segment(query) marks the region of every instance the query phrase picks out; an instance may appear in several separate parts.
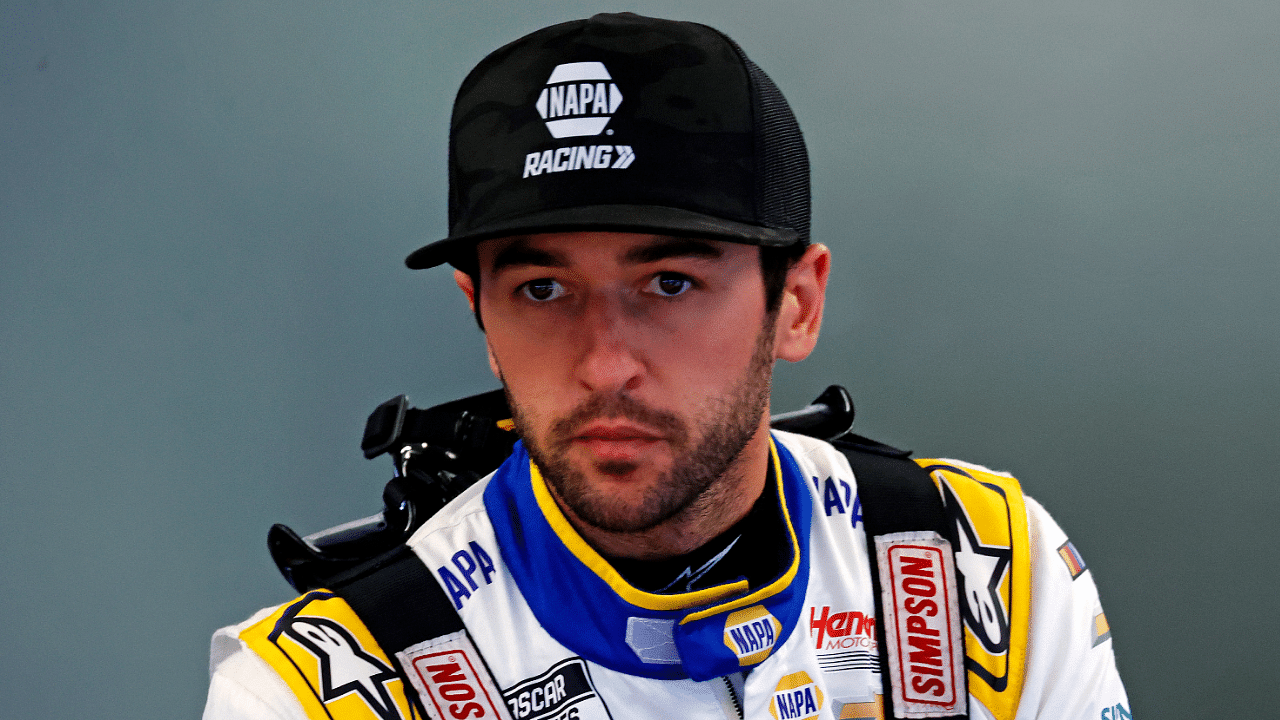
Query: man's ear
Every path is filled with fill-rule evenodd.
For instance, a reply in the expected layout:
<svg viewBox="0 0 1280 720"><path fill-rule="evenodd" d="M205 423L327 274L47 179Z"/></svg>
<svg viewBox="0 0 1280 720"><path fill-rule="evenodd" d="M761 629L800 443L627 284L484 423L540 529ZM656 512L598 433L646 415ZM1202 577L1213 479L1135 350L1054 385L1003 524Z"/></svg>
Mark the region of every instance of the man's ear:
<svg viewBox="0 0 1280 720"><path fill-rule="evenodd" d="M479 318L476 310L479 299L476 295L476 289L472 277L461 270L454 269L454 278L457 285L467 298L472 314ZM488 338L489 334L485 333L485 339L486 349L491 370L497 379L502 380L501 373Z"/></svg>
<svg viewBox="0 0 1280 720"><path fill-rule="evenodd" d="M477 299L475 296L475 287L471 276L459 269L454 269L454 278L456 283L468 300L471 311L474 315Z"/></svg>
<svg viewBox="0 0 1280 720"><path fill-rule="evenodd" d="M803 360L811 353L816 344L820 330L825 299L825 292L830 270L830 251L825 245L812 243L788 271L775 327L775 357L792 362Z"/></svg>

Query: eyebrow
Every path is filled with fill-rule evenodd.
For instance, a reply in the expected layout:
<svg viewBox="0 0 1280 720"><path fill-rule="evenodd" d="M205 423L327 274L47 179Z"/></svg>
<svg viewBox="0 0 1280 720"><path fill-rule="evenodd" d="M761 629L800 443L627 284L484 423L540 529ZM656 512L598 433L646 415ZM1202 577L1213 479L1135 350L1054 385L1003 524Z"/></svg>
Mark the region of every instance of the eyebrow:
<svg viewBox="0 0 1280 720"><path fill-rule="evenodd" d="M528 240L522 238L513 242L498 252L494 259L491 271L495 273L508 267L521 266L554 267L566 267L567 263L560 257L554 254L531 246Z"/></svg>
<svg viewBox="0 0 1280 720"><path fill-rule="evenodd" d="M706 259L717 259L723 256L723 251L710 242L693 238L664 237L627 251L623 257L623 263L638 265L679 257L690 257ZM527 238L519 238L500 250L495 256L491 272L496 273L509 267L524 266L562 268L568 266L568 262L557 254L534 247Z"/></svg>
<svg viewBox="0 0 1280 720"><path fill-rule="evenodd" d="M717 259L723 256L723 250L708 241L691 238L668 237L629 250L624 256L623 261L632 264L642 264L655 262L676 257L692 257L706 259Z"/></svg>

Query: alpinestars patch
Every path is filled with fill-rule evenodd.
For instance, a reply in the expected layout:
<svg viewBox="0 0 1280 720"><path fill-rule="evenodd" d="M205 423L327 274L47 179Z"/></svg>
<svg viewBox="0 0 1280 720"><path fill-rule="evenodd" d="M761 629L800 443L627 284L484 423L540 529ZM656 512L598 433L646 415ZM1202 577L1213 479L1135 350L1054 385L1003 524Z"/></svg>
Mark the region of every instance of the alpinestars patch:
<svg viewBox="0 0 1280 720"><path fill-rule="evenodd" d="M298 698L309 718L317 720L341 717L357 720L400 720L414 717L401 679L358 617L342 599L327 591L313 591L285 606L243 631L240 636L247 646L269 664Z"/></svg>

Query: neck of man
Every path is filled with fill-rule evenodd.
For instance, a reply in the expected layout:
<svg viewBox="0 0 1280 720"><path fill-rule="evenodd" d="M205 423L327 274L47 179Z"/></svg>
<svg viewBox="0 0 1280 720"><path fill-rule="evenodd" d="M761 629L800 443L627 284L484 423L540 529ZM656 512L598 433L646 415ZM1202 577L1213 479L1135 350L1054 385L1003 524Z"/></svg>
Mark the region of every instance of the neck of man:
<svg viewBox="0 0 1280 720"><path fill-rule="evenodd" d="M667 520L654 527L634 532L618 532L606 530L590 525L573 513L549 485L551 494L568 520L587 543L606 557L646 560L658 560L680 556L695 550L720 535L745 517L759 498L764 489L771 459L768 415L767 410L758 429L726 472L693 502Z"/></svg>

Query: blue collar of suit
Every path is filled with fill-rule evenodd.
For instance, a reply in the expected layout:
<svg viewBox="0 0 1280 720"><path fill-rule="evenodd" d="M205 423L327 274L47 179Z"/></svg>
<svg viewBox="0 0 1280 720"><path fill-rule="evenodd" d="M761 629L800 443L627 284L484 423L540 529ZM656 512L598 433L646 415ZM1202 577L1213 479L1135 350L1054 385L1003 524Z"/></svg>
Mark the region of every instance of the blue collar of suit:
<svg viewBox="0 0 1280 720"><path fill-rule="evenodd" d="M547 485L520 442L510 457L496 472L485 491L484 500L504 560L522 594L540 623L557 641L584 658L623 673L652 678L705 680L750 668L764 661L790 634L800 618L808 581L808 553L811 501L802 475L788 449L771 439L771 455L781 513L791 548L791 560L774 580L752 590L744 580L684 593L659 594L643 591L627 583L572 527L550 495Z"/></svg>

